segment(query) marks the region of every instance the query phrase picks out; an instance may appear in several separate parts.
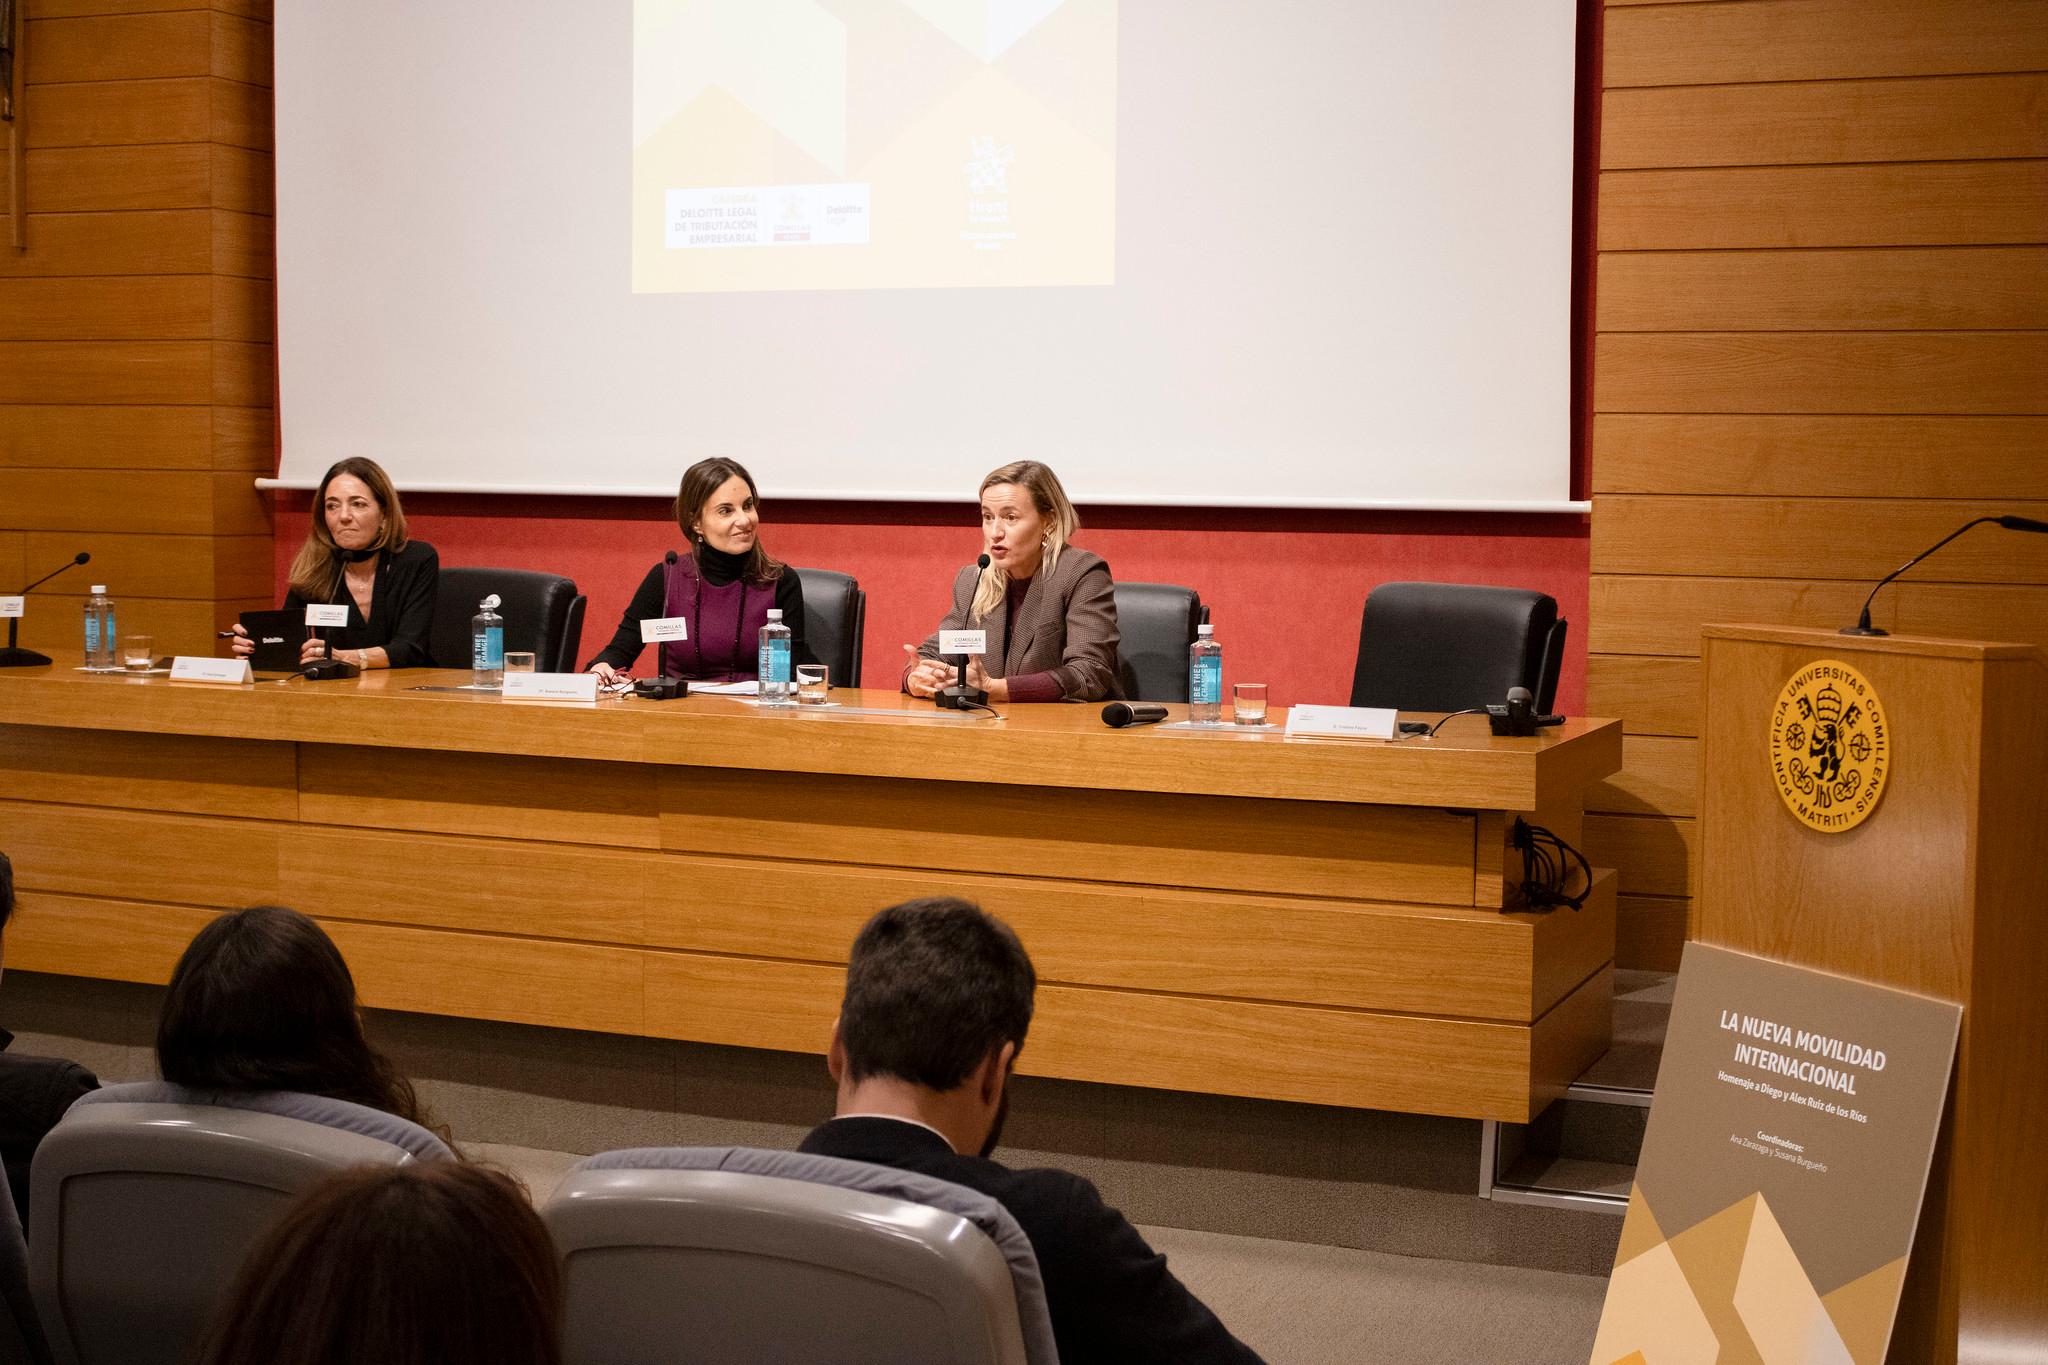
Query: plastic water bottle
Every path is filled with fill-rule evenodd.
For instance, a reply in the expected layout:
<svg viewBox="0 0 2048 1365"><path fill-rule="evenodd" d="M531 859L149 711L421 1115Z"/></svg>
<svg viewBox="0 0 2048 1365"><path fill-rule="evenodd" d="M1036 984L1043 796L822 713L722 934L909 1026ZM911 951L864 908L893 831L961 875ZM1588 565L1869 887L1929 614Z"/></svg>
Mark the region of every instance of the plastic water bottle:
<svg viewBox="0 0 2048 1365"><path fill-rule="evenodd" d="M473 686L480 689L498 689L503 686L504 622L495 610L502 599L494 593L482 600L478 614L472 618Z"/></svg>
<svg viewBox="0 0 2048 1365"><path fill-rule="evenodd" d="M91 671L115 671L119 667L117 659L117 632L115 608L104 585L92 585L90 595L84 605L84 666Z"/></svg>
<svg viewBox="0 0 2048 1365"><path fill-rule="evenodd" d="M1213 627L1208 623L1199 624L1197 639L1190 647L1189 672L1189 721L1198 724L1220 724L1222 717L1222 647L1213 637Z"/></svg>
<svg viewBox="0 0 2048 1365"><path fill-rule="evenodd" d="M758 656L759 697L764 701L789 702L793 700L791 657L792 631L782 623L783 612L779 609L769 609L767 624L760 629Z"/></svg>

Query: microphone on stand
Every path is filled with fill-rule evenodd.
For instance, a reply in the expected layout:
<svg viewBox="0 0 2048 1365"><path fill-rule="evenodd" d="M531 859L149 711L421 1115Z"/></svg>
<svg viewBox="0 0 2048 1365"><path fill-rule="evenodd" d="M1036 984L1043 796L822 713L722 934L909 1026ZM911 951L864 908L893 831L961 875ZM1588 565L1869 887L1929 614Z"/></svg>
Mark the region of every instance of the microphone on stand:
<svg viewBox="0 0 2048 1365"><path fill-rule="evenodd" d="M19 617L9 617L8 622L8 635L6 648L0 650L0 667L48 666L53 662L51 658L38 652L18 647ZM24 596L46 582L71 568L90 562L90 553L81 551L71 560L24 587L19 595Z"/></svg>
<svg viewBox="0 0 2048 1365"><path fill-rule="evenodd" d="M986 707L988 700L987 691L969 686L968 677L968 655L959 655L957 683L940 690L934 699L941 708L967 710ZM978 556L974 595L970 597L970 604L978 594L982 577L991 562L990 556L985 552Z"/></svg>
<svg viewBox="0 0 2048 1365"><path fill-rule="evenodd" d="M2014 515L1978 517L1966 523L1882 578L1872 589L1861 610L1857 623L1840 631L1843 635L1873 637L1887 636L1889 632L1871 625L1871 606L1878 591L1932 554L1974 527L1984 524L1996 524L2005 529L2037 533L2048 533L2048 522Z"/></svg>

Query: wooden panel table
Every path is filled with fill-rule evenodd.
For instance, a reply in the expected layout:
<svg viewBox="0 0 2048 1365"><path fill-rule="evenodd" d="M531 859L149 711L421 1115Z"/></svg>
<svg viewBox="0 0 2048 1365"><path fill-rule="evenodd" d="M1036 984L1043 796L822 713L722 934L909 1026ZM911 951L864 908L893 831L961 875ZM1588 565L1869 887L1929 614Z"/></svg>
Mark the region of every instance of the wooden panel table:
<svg viewBox="0 0 2048 1365"><path fill-rule="evenodd" d="M23 907L7 938L9 967L161 983L193 932L222 908L277 901L317 915L343 947L370 1006L769 1049L823 1051L854 931L878 907L916 895L961 893L1011 922L1035 957L1043 989L1022 1071L1079 1080L1526 1122L1607 1047L1614 933L1614 878L1604 871L1582 912L1531 913L1510 903L1521 860L1506 843L1517 812L1577 841L1583 790L1620 767L1620 724L1578 719L1533 739L1493 739L1480 717L1453 720L1438 738L1392 744L1288 740L1275 731L1108 730L1091 707L1017 706L998 719L957 715L893 693L836 691L834 708L774 710L727 697L557 705L414 687L466 682L460 673L377 673L352 682L220 686L85 674L60 666L0 672L0 845L15 857Z"/></svg>

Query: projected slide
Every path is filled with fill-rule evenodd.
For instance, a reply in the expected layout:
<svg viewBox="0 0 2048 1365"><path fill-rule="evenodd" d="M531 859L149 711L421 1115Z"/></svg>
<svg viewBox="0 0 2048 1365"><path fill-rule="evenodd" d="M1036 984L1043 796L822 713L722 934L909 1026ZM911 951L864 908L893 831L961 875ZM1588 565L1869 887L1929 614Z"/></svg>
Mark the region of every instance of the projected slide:
<svg viewBox="0 0 2048 1365"><path fill-rule="evenodd" d="M1114 282L1117 0L633 0L632 286L635 293L1108 285Z"/></svg>

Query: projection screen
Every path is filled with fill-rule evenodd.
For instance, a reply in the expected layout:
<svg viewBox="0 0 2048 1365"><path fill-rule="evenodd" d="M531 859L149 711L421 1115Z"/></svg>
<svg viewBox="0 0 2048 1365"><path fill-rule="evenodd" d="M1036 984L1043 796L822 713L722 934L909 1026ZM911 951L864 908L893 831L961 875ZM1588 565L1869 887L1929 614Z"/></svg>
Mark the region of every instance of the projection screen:
<svg viewBox="0 0 2048 1365"><path fill-rule="evenodd" d="M723 453L749 464L767 494L831 499L962 500L995 464L1027 456L1052 462L1078 500L1093 503L1580 510L1569 490L1574 5L1567 0L599 0L569 7L528 0L359 0L349 5L281 5L276 21L281 486L304 487L345 454L380 459L405 489L668 495L692 460Z"/></svg>

